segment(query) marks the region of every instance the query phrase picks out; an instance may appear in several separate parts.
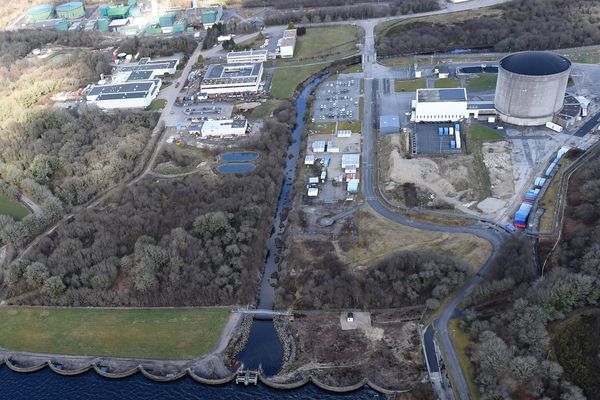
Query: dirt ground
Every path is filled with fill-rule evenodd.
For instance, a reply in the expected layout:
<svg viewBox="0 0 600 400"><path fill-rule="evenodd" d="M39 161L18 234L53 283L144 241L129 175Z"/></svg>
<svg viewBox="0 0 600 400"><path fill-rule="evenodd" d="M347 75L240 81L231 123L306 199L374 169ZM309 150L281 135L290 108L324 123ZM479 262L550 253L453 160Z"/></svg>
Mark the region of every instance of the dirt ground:
<svg viewBox="0 0 600 400"><path fill-rule="evenodd" d="M515 193L513 164L512 159L512 146L510 142L503 141L491 142L483 143L482 148L482 153L485 165L489 174L491 185L492 197L486 199L478 204L478 208L485 214L497 214L503 211Z"/></svg>
<svg viewBox="0 0 600 400"><path fill-rule="evenodd" d="M339 222L334 225L343 225L335 231L335 236L312 233L308 235L299 235L297 230L291 246L291 251L299 251L309 259L318 255L313 247L316 239L328 244L329 251L335 251L340 259L352 269L359 269L367 268L383 258L395 252L406 250L420 251L433 250L451 254L458 258L466 261L476 271L489 257L491 253L491 245L485 240L472 235L436 233L420 230L396 224L367 208L356 212L352 217L347 217L343 222Z"/></svg>
<svg viewBox="0 0 600 400"><path fill-rule="evenodd" d="M467 155L425 158L427 157L406 158L401 136L392 136L383 139L389 141L382 146L389 146L389 161L383 164L383 175L384 189L391 198L401 202L406 199L404 184L414 184L417 190L418 204L408 204L404 201L405 205L435 208L452 208L469 213L481 213L491 217L503 213L515 194L515 185L513 169L512 144L506 141L483 143L482 148L483 159L490 178L492 196L481 200L480 195L486 182L480 182L475 172L474 156Z"/></svg>
<svg viewBox="0 0 600 400"><path fill-rule="evenodd" d="M401 147L401 136L395 135L383 139L389 140L389 158L387 171L383 168L383 178L385 190L389 193L393 193L399 186L408 183L414 184L419 189L419 206L440 208L454 208L461 211L473 213L472 207L479 199L479 190L471 183L477 181L474 171L473 156L469 155L438 157L428 158L424 157L412 158L406 158L405 153Z"/></svg>
<svg viewBox="0 0 600 400"><path fill-rule="evenodd" d="M365 377L385 388L398 390L416 388L426 375L423 364L418 327L419 310L413 307L384 313L373 313L372 327L382 334L369 336L363 329L349 330L341 330L339 312L325 312L295 315L295 319L287 324L294 340L296 349L296 357L287 369L283 371L277 376L277 380L295 380L310 374L321 382L337 386L355 384Z"/></svg>

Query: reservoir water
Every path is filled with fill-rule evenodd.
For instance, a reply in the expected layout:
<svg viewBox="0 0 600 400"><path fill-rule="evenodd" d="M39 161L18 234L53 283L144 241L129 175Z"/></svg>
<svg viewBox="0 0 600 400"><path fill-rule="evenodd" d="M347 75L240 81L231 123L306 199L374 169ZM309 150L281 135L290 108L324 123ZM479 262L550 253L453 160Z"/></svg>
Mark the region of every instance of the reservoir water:
<svg viewBox="0 0 600 400"><path fill-rule="evenodd" d="M381 398L371 389L361 389L348 394L342 395L325 392L312 385L306 385L299 389L281 391L268 388L264 385L244 387L233 384L218 386L204 386L187 377L171 383L159 383L151 381L139 374L124 379L114 380L103 378L93 372L73 377L62 377L52 372L47 368L37 372L27 374L14 372L3 366L0 369L0 398L8 400L46 400L50 399L69 400L213 400L221 399L242 400L261 400L340 399L363 400Z"/></svg>

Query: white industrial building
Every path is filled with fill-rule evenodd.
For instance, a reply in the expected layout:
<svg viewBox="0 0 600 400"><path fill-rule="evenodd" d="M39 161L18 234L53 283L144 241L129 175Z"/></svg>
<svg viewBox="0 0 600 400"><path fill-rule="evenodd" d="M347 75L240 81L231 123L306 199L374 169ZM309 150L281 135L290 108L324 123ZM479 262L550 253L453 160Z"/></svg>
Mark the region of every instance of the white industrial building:
<svg viewBox="0 0 600 400"><path fill-rule="evenodd" d="M152 80L159 76L163 76L167 74L172 75L176 73L179 62L179 59L172 59L152 60L149 58L142 58L136 63L131 63L118 67L114 72L112 82L119 82L145 80Z"/></svg>
<svg viewBox="0 0 600 400"><path fill-rule="evenodd" d="M152 101L156 98L160 89L161 83L160 79L146 80L130 82L93 85L86 90L85 97L89 104L94 104L103 109L132 108L144 108L149 106Z"/></svg>
<svg viewBox="0 0 600 400"><path fill-rule="evenodd" d="M248 122L244 119L234 119L230 120L209 120L204 122L201 128L201 133L202 137L226 137L241 136L245 135L248 127Z"/></svg>
<svg viewBox="0 0 600 400"><path fill-rule="evenodd" d="M227 64L244 63L254 63L263 62L267 61L268 57L268 50L264 49L258 50L251 50L245 51L229 52L227 55Z"/></svg>
<svg viewBox="0 0 600 400"><path fill-rule="evenodd" d="M413 107L412 120L415 122L432 122L457 121L469 117L469 111L467 107L467 98L466 89L462 88L449 88L447 89L417 89L416 98L413 102Z"/></svg>
<svg viewBox="0 0 600 400"><path fill-rule="evenodd" d="M294 51L297 37L297 33L296 29L288 29L283 31L283 37L279 40L278 45L280 52L280 58L292 58L294 54Z"/></svg>
<svg viewBox="0 0 600 400"><path fill-rule="evenodd" d="M256 93L258 92L263 72L263 67L262 63L249 63L247 64L216 64L210 65L202 81L200 91L209 94L207 95L234 93L243 93L247 92Z"/></svg>

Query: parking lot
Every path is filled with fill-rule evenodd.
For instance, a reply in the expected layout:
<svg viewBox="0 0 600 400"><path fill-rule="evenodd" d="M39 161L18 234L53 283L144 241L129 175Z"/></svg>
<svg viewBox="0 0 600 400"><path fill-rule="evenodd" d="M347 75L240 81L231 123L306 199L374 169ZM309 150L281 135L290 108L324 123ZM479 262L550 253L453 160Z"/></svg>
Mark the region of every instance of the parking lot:
<svg viewBox="0 0 600 400"><path fill-rule="evenodd" d="M317 92L314 104L313 113L313 122L319 122L352 121L358 121L359 115L360 79L347 78L324 82Z"/></svg>
<svg viewBox="0 0 600 400"><path fill-rule="evenodd" d="M439 128L445 128L454 127L455 123L420 123L418 124L413 124L413 131L411 141L411 150L412 154L461 154L464 150L464 145L459 149L452 149L451 146L452 141L458 142L455 135L439 135Z"/></svg>

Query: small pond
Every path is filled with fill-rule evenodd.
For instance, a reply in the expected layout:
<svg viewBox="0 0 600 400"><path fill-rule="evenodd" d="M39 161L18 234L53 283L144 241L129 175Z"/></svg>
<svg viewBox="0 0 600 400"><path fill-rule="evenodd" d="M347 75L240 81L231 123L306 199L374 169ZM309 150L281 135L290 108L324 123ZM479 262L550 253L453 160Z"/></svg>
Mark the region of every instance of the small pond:
<svg viewBox="0 0 600 400"><path fill-rule="evenodd" d="M252 163L225 163L217 167L217 171L220 173L242 173L251 172L256 169L256 165Z"/></svg>
<svg viewBox="0 0 600 400"><path fill-rule="evenodd" d="M259 155L255 152L228 152L220 155L220 157L223 161L232 162L244 162L253 161L257 159Z"/></svg>

